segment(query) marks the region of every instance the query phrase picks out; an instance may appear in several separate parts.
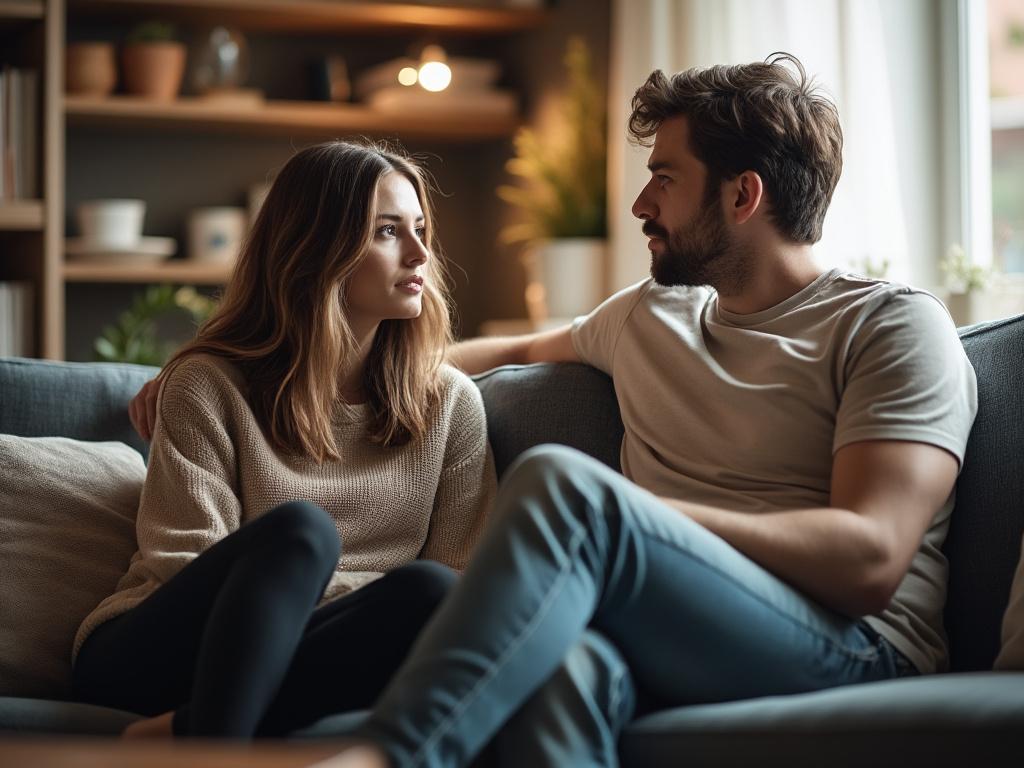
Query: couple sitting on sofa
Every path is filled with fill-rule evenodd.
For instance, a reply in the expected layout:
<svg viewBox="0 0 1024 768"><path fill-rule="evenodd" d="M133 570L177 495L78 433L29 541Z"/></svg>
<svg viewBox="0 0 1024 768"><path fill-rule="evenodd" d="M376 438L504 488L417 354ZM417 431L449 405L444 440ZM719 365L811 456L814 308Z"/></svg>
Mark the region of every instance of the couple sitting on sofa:
<svg viewBox="0 0 1024 768"><path fill-rule="evenodd" d="M127 734L245 737L285 734L330 712L374 707L355 735L365 745L338 758L341 765L466 765L500 729L520 728L524 751L532 718L556 717L567 690L557 672L578 643L598 637L615 678L615 695L592 706L560 765L614 765L616 732L636 709L791 693L942 670L947 660L941 621L946 576L941 547L976 402L975 376L942 303L923 291L817 267L812 251L841 170L842 135L835 107L813 91L798 61L780 54L763 63L651 75L633 96L629 132L650 151L650 179L632 206L650 242L651 279L621 291L569 327L515 339L480 339L449 347L447 297L424 176L409 160L375 147L335 142L302 150L280 171L216 313L132 403L132 422L153 443L137 524L139 550L116 591L85 620L76 639L75 692L80 700L150 714ZM622 476L570 448L541 447L519 459L497 493L482 404L473 383L444 359L470 373L510 362L583 361L612 375L623 418Z"/></svg>

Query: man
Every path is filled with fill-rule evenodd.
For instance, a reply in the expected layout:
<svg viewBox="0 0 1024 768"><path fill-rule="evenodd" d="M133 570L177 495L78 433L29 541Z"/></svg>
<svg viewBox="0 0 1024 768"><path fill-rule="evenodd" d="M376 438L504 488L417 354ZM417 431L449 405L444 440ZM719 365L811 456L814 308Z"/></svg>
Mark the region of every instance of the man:
<svg viewBox="0 0 1024 768"><path fill-rule="evenodd" d="M519 338L471 340L455 347L453 359L469 373L508 363L583 361L612 375L625 427L621 456L624 478L569 448L541 447L524 456L506 475L490 528L464 578L426 630L361 731L395 765L464 765L524 702L545 717L544 700L582 643L598 636L620 653L637 688L657 707L795 692L941 670L947 662L941 618L947 568L940 549L948 524L953 488L976 409L976 382L947 312L926 292L817 267L812 250L841 170L842 133L834 106L814 93L798 60L778 54L764 63L651 75L633 98L629 132L641 143L654 137L648 183L632 206L649 240L652 279L623 290L569 327ZM579 754L565 764L592 764Z"/></svg>

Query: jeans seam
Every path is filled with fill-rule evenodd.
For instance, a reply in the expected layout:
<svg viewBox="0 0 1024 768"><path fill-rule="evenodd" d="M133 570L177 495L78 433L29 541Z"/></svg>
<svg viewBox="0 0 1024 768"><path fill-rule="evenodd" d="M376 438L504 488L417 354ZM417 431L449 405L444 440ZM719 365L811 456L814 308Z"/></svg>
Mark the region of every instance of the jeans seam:
<svg viewBox="0 0 1024 768"><path fill-rule="evenodd" d="M722 577L791 624L813 635L844 655L858 661L873 661L878 659L877 647L868 652L859 652L838 643L832 638L823 634L817 629L800 621L748 587L742 582L734 578L727 572L698 555L690 549L681 547L675 542L668 540L659 534L642 527L643 534L702 564L707 568L717 573ZM740 552L736 550L741 556L747 557ZM766 570L774 578L778 578Z"/></svg>
<svg viewBox="0 0 1024 768"><path fill-rule="evenodd" d="M478 696L482 689L491 682L510 657L532 633L550 608L556 596L557 588L570 574L574 560L581 542L586 536L587 530L580 527L574 534L567 547L569 557L549 588L535 615L512 641L499 658L492 663L487 673L462 698L458 705L435 728L431 734L412 757L412 765L423 765L424 754L435 745L440 738L450 731L452 724Z"/></svg>

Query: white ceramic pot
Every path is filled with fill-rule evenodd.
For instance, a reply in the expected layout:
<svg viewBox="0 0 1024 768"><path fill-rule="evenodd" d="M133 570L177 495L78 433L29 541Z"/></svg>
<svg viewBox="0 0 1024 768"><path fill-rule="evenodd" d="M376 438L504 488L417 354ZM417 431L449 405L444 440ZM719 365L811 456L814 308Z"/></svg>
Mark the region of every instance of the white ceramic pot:
<svg viewBox="0 0 1024 768"><path fill-rule="evenodd" d="M87 201L79 204L76 210L77 221L83 242L103 248L120 249L128 249L138 244L142 236L144 218L146 207L145 201L133 199L108 199Z"/></svg>
<svg viewBox="0 0 1024 768"><path fill-rule="evenodd" d="M533 280L543 288L543 295L547 318L561 318L570 319L590 312L601 301L603 294L603 279L606 263L607 241L602 238L560 238L540 242L530 250L529 259L532 264Z"/></svg>
<svg viewBox="0 0 1024 768"><path fill-rule="evenodd" d="M248 214L245 208L237 207L211 207L195 209L188 215L187 228L189 251L189 258L197 261L228 263L236 259L242 242L248 230Z"/></svg>

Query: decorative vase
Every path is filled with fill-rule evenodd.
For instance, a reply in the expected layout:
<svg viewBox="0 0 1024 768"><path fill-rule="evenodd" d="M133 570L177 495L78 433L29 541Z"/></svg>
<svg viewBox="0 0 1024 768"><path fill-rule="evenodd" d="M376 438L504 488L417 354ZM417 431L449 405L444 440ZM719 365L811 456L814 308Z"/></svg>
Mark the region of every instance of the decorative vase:
<svg viewBox="0 0 1024 768"><path fill-rule="evenodd" d="M174 100L179 92L185 68L186 48L182 43L169 42L156 42L134 43L126 45L123 52L124 80L126 89L129 93L150 99L164 101Z"/></svg>
<svg viewBox="0 0 1024 768"><path fill-rule="evenodd" d="M527 254L531 275L531 285L528 289L534 296L528 295L528 305L535 307L538 303L543 307L543 311L531 311L531 315L543 314L542 320L557 318L571 319L579 315L588 313L601 301L606 260L607 242L604 238L560 238L542 241L534 245ZM535 286L539 286L542 290L538 292Z"/></svg>
<svg viewBox="0 0 1024 768"><path fill-rule="evenodd" d="M106 42L83 42L69 44L66 51L65 89L68 94L98 97L106 97L113 92L117 78L114 45Z"/></svg>

